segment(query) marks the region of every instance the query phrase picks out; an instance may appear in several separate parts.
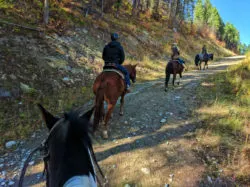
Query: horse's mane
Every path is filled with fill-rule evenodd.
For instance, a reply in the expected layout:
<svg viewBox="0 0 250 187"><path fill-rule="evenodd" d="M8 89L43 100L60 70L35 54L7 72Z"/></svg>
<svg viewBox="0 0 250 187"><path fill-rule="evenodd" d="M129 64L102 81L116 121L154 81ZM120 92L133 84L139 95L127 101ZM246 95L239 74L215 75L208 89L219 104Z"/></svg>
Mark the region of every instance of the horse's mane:
<svg viewBox="0 0 250 187"><path fill-rule="evenodd" d="M73 133L76 137L81 139L82 140L86 143L91 144L91 140L88 133L89 133L89 121L87 119L80 117L80 116L79 112L75 111L70 111L72 112L66 113L64 115L65 120L68 120L70 124L70 129L72 134Z"/></svg>

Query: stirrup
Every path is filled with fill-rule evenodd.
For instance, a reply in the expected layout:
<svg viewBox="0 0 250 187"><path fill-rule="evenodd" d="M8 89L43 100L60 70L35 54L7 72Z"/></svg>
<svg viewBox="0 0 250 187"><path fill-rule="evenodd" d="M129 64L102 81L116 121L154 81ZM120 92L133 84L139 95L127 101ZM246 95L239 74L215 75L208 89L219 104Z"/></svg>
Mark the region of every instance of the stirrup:
<svg viewBox="0 0 250 187"><path fill-rule="evenodd" d="M131 91L130 86L127 86L125 89L126 94L127 93L130 93Z"/></svg>

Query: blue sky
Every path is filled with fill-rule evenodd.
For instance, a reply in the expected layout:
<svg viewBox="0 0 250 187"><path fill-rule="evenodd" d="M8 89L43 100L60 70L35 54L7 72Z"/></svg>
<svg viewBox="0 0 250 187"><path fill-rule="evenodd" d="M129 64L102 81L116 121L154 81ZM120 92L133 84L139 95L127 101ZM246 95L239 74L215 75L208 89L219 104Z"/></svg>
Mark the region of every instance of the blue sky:
<svg viewBox="0 0 250 187"><path fill-rule="evenodd" d="M250 0L210 0L210 1L214 7L215 6L218 10L220 15L225 23L228 22L232 23L239 31L240 32L240 36L241 42L246 44L250 44Z"/></svg>

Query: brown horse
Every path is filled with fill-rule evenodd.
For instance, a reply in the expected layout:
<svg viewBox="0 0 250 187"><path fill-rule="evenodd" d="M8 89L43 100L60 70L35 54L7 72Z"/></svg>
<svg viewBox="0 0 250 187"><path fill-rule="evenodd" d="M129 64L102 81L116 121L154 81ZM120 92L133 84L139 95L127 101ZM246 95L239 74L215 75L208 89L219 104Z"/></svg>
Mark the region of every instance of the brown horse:
<svg viewBox="0 0 250 187"><path fill-rule="evenodd" d="M169 61L166 67L165 71L166 75L165 84L165 91L167 91L169 79L170 79L170 75L173 74L173 79L172 83L174 87L174 83L176 78L176 74L179 74L180 78L182 78L182 73L184 69L184 66L181 64L176 60L172 60L170 61ZM177 82L178 86L180 83L180 79L178 83Z"/></svg>
<svg viewBox="0 0 250 187"><path fill-rule="evenodd" d="M94 94L96 95L95 102L95 111L94 118L93 131L95 132L100 122L103 121L104 127L103 134L103 138L107 139L108 137L108 122L114 109L114 108L119 97L121 97L120 103L120 115L123 115L124 97L126 93L125 87L125 83L121 76L118 73L114 72L103 72L99 75L98 75L94 83L93 88ZM128 71L131 79L134 84L136 81L136 66L138 65L124 65L124 66ZM108 105L108 110L105 116L104 103L104 101L106 101Z"/></svg>

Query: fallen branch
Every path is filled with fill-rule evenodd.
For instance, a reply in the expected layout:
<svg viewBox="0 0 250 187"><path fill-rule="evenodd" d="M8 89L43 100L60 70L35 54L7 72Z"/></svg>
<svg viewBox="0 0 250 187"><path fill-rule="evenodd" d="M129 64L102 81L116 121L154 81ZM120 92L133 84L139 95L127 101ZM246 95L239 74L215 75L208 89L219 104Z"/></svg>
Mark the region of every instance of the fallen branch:
<svg viewBox="0 0 250 187"><path fill-rule="evenodd" d="M8 25L15 26L30 30L41 32L44 30L39 28L34 28L22 25L13 23L11 23L4 21L0 20L0 24L7 24Z"/></svg>

